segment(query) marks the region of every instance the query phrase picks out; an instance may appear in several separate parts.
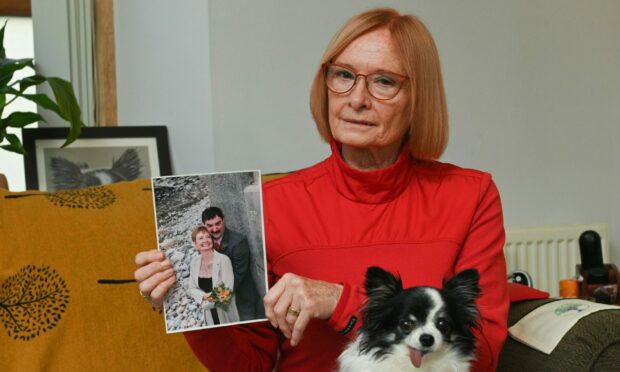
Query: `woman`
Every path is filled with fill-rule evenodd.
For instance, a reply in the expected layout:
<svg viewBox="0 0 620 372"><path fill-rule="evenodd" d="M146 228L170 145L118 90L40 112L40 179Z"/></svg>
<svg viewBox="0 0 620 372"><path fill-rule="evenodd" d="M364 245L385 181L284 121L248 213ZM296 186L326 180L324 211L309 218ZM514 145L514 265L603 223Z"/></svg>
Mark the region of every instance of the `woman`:
<svg viewBox="0 0 620 372"><path fill-rule="evenodd" d="M505 337L508 306L505 265L503 254L504 232L499 194L489 174L437 162L447 143L447 114L438 54L432 38L423 24L413 16L402 16L392 9L377 9L355 16L344 25L328 46L314 80L311 93L311 110L321 137L331 145L332 155L320 163L264 185L266 245L271 287L264 300L269 322L209 331L185 333L188 342L202 362L212 370L270 370L277 363L280 370L334 370L336 358L360 326L360 311L365 299L363 287L364 273L369 266L379 266L401 275L404 286L425 285L441 287L442 279L469 267L479 270L482 293L478 303L481 314L477 359L473 370L488 371L495 369L498 354ZM153 305L159 305L172 282L157 275L167 267L163 257L153 252L142 252L136 258L136 275L142 292L150 294ZM234 345L238 352L248 358L221 359L222 345Z"/></svg>
<svg viewBox="0 0 620 372"><path fill-rule="evenodd" d="M203 307L206 325L215 325L228 323L239 322L239 318L234 297L226 310L220 307L216 307L214 302L209 297L214 285L216 286L222 283L228 288L234 288L234 276L231 261L227 256L215 251L213 241L206 227L204 226L199 226L192 231L192 243L201 254L193 257L190 263L190 274L187 294Z"/></svg>

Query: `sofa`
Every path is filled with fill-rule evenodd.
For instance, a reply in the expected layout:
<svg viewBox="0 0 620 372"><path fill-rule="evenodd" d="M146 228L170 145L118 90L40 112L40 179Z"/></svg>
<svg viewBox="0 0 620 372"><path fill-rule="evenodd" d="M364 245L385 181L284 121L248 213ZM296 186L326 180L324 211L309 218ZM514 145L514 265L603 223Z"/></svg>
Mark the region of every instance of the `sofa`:
<svg viewBox="0 0 620 372"><path fill-rule="evenodd" d="M149 180L139 180L83 189L47 193L38 191L14 192L0 189L0 319L3 325L0 334L0 371L11 371L185 371L204 370L179 334L166 334L162 311L151 308L140 296L133 278L135 253L157 247L152 191ZM620 371L620 311L607 311L592 314L581 321L567 334L551 355L546 355L509 338L500 356L498 371ZM515 302L511 305L509 325L540 305L553 299L525 300L534 296L518 289L511 294Z"/></svg>
<svg viewBox="0 0 620 372"><path fill-rule="evenodd" d="M620 307L618 310L597 312L583 318L573 326L563 338L550 355L545 354L508 337L499 357L498 371L526 371L530 372L543 371L576 371L620 371ZM509 328L526 315L540 306L558 299L539 299L534 300L514 302L511 305L508 321Z"/></svg>

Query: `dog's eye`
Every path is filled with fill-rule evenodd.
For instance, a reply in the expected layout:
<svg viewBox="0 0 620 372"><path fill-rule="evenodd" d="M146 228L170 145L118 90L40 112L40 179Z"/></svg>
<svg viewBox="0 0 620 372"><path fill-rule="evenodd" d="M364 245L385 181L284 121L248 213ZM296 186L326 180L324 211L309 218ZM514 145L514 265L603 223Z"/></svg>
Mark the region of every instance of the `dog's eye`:
<svg viewBox="0 0 620 372"><path fill-rule="evenodd" d="M446 334L450 332L451 330L451 324L447 319L441 318L437 320L436 326L438 330L444 334Z"/></svg>
<svg viewBox="0 0 620 372"><path fill-rule="evenodd" d="M412 320L406 319L402 319L399 324L399 326L403 332L408 334L409 333L413 330L414 326L414 322Z"/></svg>

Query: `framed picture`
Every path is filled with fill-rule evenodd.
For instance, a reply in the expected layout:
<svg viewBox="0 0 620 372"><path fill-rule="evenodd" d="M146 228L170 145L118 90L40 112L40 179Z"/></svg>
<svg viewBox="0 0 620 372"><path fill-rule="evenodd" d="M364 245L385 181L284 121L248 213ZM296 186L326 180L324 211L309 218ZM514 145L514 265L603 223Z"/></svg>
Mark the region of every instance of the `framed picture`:
<svg viewBox="0 0 620 372"><path fill-rule="evenodd" d="M176 282L166 295L164 306L166 332L171 333L266 320L262 299L267 291L266 260L264 238L260 171L247 171L164 177L152 177L154 204L159 249L172 263Z"/></svg>
<svg viewBox="0 0 620 372"><path fill-rule="evenodd" d="M166 126L127 126L123 127L83 127L81 137L65 148L61 148L68 134L68 128L24 128L22 134L24 147L28 153L24 158L26 188L31 190L54 191L75 189L143 178L171 175L171 167Z"/></svg>

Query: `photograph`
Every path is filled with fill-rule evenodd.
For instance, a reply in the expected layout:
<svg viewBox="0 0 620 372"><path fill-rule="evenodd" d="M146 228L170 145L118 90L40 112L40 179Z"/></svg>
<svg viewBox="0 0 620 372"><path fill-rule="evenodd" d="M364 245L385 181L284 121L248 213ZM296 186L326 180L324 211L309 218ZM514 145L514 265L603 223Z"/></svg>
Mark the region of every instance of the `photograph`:
<svg viewBox="0 0 620 372"><path fill-rule="evenodd" d="M68 128L31 128L23 129L24 147L28 153L24 158L27 190L57 191L104 185L117 182L162 176L171 174L167 132L166 126L144 126L128 127L83 127L81 136L67 148L60 148L65 140Z"/></svg>
<svg viewBox="0 0 620 372"><path fill-rule="evenodd" d="M262 299L267 289L266 261L264 237L260 170L235 172L159 177L153 177L152 180L158 247L172 263L176 278L176 282L165 298L164 307L166 332L171 333L267 320Z"/></svg>

